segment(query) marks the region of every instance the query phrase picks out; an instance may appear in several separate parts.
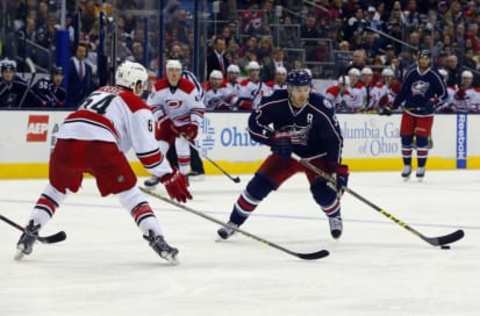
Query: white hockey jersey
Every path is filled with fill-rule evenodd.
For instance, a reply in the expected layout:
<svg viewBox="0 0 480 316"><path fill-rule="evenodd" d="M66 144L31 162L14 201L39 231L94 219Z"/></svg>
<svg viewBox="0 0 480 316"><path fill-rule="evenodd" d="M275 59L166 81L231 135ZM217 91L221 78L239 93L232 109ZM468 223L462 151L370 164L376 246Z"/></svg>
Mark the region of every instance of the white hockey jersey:
<svg viewBox="0 0 480 316"><path fill-rule="evenodd" d="M236 106L239 98L241 85L237 82L233 83L229 82L226 82L225 85L225 91L224 89L225 95L225 100L231 107Z"/></svg>
<svg viewBox="0 0 480 316"><path fill-rule="evenodd" d="M157 80L153 88L153 91L148 98L147 103L152 109L154 116L157 121L160 121L166 118L171 119L175 126L180 127L192 123L201 125L205 109L204 104L197 98L197 90L194 84L186 78L181 78L178 83L177 87L171 87L166 79Z"/></svg>
<svg viewBox="0 0 480 316"><path fill-rule="evenodd" d="M453 106L456 111L466 111L478 113L480 110L480 88L469 88L463 91L464 95L459 88L457 88L453 97Z"/></svg>
<svg viewBox="0 0 480 316"><path fill-rule="evenodd" d="M366 104L366 98L367 100L366 94L367 92L365 86L360 82L359 82L349 89L349 95L345 98L346 104L349 109L350 110L356 112L361 110L365 108Z"/></svg>
<svg viewBox="0 0 480 316"><path fill-rule="evenodd" d="M247 105L242 107L248 108L249 105L251 105L251 108L256 109L256 108L260 102L262 97L267 96L271 94L270 87L264 82L260 81L256 82L246 79L240 83L240 95L239 97L241 102L245 102Z"/></svg>
<svg viewBox="0 0 480 316"><path fill-rule="evenodd" d="M224 83L217 89L215 89L211 86L209 82L206 82L203 87L205 92L204 100L204 104L207 110L225 109L230 107L230 104L226 100L227 94L226 87Z"/></svg>
<svg viewBox="0 0 480 316"><path fill-rule="evenodd" d="M345 111L346 109L346 99L350 97L350 94L349 89L345 88L341 92L341 88L337 85L332 85L326 89L324 94L327 99L332 103L337 111Z"/></svg>
<svg viewBox="0 0 480 316"><path fill-rule="evenodd" d="M151 109L145 103L131 91L119 87L105 86L94 91L80 106L78 110L67 117L56 135L58 139L92 140L116 143L121 151L126 153L133 147L138 158L151 173L160 177L172 171L154 136L154 119Z"/></svg>

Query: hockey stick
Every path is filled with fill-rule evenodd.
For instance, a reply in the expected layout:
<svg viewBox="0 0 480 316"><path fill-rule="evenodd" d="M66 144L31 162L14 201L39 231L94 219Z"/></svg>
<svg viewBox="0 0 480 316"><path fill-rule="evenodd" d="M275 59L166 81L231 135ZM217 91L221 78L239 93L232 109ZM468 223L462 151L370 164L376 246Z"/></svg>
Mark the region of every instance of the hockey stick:
<svg viewBox="0 0 480 316"><path fill-rule="evenodd" d="M32 87L34 81L36 77L36 70L35 66L30 58L28 56L25 61L29 67L30 68L31 76L29 83L19 103L18 108L20 108L22 107L25 100Z"/></svg>
<svg viewBox="0 0 480 316"><path fill-rule="evenodd" d="M344 187L345 191L349 193L359 200L363 202L375 210L391 220L397 224L433 246L441 246L455 242L463 238L464 236L464 231L461 229L446 235L437 237L428 237L424 235L404 222L359 194L348 187ZM292 157L298 161L307 168L313 171L320 176L332 184L336 185L335 179L327 173L308 162L309 161L304 160L296 154L292 154Z"/></svg>
<svg viewBox="0 0 480 316"><path fill-rule="evenodd" d="M52 235L42 237L38 237L37 240L43 243L48 244L60 242L66 239L66 234L63 230ZM23 227L9 219L4 216L0 214L0 219L2 220L13 227L25 233L25 229Z"/></svg>
<svg viewBox="0 0 480 316"><path fill-rule="evenodd" d="M148 195L152 196L172 205L194 214L217 224L229 229L231 229L237 232L253 239L266 245L274 248L288 254L302 259L309 260L314 260L326 257L330 253L326 250L321 250L316 252L310 253L298 253L290 250L279 245L269 241L236 227L233 227L223 222L200 211L194 209L187 206L174 201L163 196L157 193L151 191L147 189L140 187L140 191L141 190Z"/></svg>
<svg viewBox="0 0 480 316"><path fill-rule="evenodd" d="M226 176L235 183L239 183L240 182L240 178L237 176L238 177L233 177L226 171L214 161L211 159L206 155L201 153L201 149L192 142L185 138L184 138L189 144L192 148L196 150L199 154L213 165Z"/></svg>

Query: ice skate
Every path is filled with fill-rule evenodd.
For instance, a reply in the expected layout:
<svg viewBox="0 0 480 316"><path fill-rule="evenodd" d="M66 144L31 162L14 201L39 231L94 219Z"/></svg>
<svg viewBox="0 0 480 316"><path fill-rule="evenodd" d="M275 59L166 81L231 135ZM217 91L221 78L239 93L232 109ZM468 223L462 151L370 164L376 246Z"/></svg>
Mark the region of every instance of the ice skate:
<svg viewBox="0 0 480 316"><path fill-rule="evenodd" d="M38 237L38 232L40 228L40 225L35 225L32 219L27 226L24 232L17 243L17 252L14 258L16 260L21 260L24 255L30 255L33 249L33 245Z"/></svg>
<svg viewBox="0 0 480 316"><path fill-rule="evenodd" d="M144 237L149 243L153 250L162 258L173 264L178 264L177 256L179 252L177 248L172 247L165 241L163 236L159 235L155 236L154 232L150 230L149 235Z"/></svg>
<svg viewBox="0 0 480 316"><path fill-rule="evenodd" d="M333 216L328 216L329 223L330 229L331 234L334 239L337 239L341 237L343 227L342 220L340 212L337 212L337 214Z"/></svg>
<svg viewBox="0 0 480 316"><path fill-rule="evenodd" d="M160 178L159 178L155 176L151 176L150 178L144 181L144 186L148 189L155 189L155 188L160 182Z"/></svg>
<svg viewBox="0 0 480 316"><path fill-rule="evenodd" d="M230 237L235 233L235 230L231 228L223 227L221 227L217 232L218 235L220 236L221 240L226 240ZM238 228L238 225L234 223L229 221L227 224L228 225L235 228Z"/></svg>
<svg viewBox="0 0 480 316"><path fill-rule="evenodd" d="M416 172L416 176L418 180L418 181L422 182L425 175L425 167L418 167L417 171Z"/></svg>
<svg viewBox="0 0 480 316"><path fill-rule="evenodd" d="M402 171L401 176L406 182L408 180L410 176L412 171L412 167L409 165L405 165Z"/></svg>

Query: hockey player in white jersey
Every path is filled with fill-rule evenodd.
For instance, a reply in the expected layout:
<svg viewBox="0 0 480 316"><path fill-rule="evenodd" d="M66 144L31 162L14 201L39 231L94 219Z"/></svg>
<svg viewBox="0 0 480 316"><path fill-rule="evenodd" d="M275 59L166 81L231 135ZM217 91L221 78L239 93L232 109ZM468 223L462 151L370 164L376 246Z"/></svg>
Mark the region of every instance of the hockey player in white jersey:
<svg viewBox="0 0 480 316"><path fill-rule="evenodd" d="M392 110L391 108L396 95L400 90L401 84L395 79L393 70L390 68L386 68L381 72L382 80L377 82L372 90L373 100L373 109L378 111L379 114L387 115L391 114Z"/></svg>
<svg viewBox="0 0 480 316"><path fill-rule="evenodd" d="M260 65L255 61L250 61L246 67L248 74L248 78L242 81L240 85L241 85L239 101L239 108L245 110L250 110L255 109L258 104L259 104L262 97L270 95L270 88L266 84L266 83L260 80Z"/></svg>
<svg viewBox="0 0 480 316"><path fill-rule="evenodd" d="M364 85L360 79L360 72L357 68L353 68L348 71L348 76L350 80L350 84L349 95L346 99L346 104L349 111L354 112L358 112L364 108L366 103L366 90Z"/></svg>
<svg viewBox="0 0 480 316"><path fill-rule="evenodd" d="M327 87L324 94L325 98L329 100L334 107L337 112L343 112L347 111L346 99L350 97L349 86L350 88L350 80L348 76L341 76L334 85Z"/></svg>
<svg viewBox="0 0 480 316"><path fill-rule="evenodd" d="M286 81L287 75L287 71L285 67L281 66L275 68L275 75L274 80L267 81L266 83L267 85L270 89L270 96L274 91L278 90L282 90L287 89Z"/></svg>
<svg viewBox="0 0 480 316"><path fill-rule="evenodd" d="M184 177L175 169L170 166L165 158L165 152L161 151L154 137L154 120L151 109L137 96L141 95L147 80L147 73L144 67L137 63L126 61L117 68L115 86L107 86L97 89L80 105L78 110L68 116L56 135L57 141L50 158L49 169L49 183L35 204L23 234L17 244L18 252L15 259L20 259L25 255L31 254L34 244L38 237L39 232L52 217L66 197L68 191L77 192L81 185L84 173L88 173L95 177L98 189L103 197L114 193L124 208L131 214L149 244L161 258L174 262L179 251L169 245L164 239L161 227L144 195L136 186L136 177L127 160L125 154L132 147L137 156L147 170L159 178L165 186L170 197L182 202L191 199Z"/></svg>
<svg viewBox="0 0 480 316"><path fill-rule="evenodd" d="M454 86L447 86L447 96L446 101L442 104L436 107L435 111L441 113L451 113L455 112L454 98L457 90L457 86L456 85ZM447 84L449 75L447 71L447 70L443 69L443 68L438 70L439 74L441 75L443 80L445 84Z"/></svg>
<svg viewBox="0 0 480 316"><path fill-rule="evenodd" d="M227 69L227 76L225 84L225 100L229 105L231 110L238 110L238 103L240 92L240 84L238 78L240 74L240 68L234 64L230 64Z"/></svg>
<svg viewBox="0 0 480 316"><path fill-rule="evenodd" d="M202 102L197 97L198 93L194 83L185 78L181 78L182 70L182 64L177 60L168 60L166 64L166 78L157 80L146 103L151 106L156 122L156 137L162 150L167 152L170 146L174 145L177 153L179 169L183 175L187 175L190 171L190 149L189 142L194 142L197 136L199 127L201 125L205 108ZM145 186L152 188L156 186L161 180L157 177L153 176L144 182Z"/></svg>
<svg viewBox="0 0 480 316"><path fill-rule="evenodd" d="M472 88L473 78L473 73L468 70L464 70L461 75L461 82L455 92L453 99L453 105L454 109L458 112L478 112L480 108L480 88Z"/></svg>
<svg viewBox="0 0 480 316"><path fill-rule="evenodd" d="M218 70L213 70L210 74L209 79L204 85L203 89L205 90L204 104L205 104L207 110L213 111L216 110L228 110L230 107L226 100L227 94L226 87L223 76L222 72Z"/></svg>

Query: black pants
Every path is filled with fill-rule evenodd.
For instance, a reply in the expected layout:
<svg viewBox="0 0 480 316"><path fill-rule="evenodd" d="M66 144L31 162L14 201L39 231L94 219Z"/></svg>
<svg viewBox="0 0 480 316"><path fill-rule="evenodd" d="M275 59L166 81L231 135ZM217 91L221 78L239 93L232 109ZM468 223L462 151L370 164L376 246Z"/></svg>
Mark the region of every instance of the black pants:
<svg viewBox="0 0 480 316"><path fill-rule="evenodd" d="M199 174L204 174L205 172L203 167L203 163L197 151L194 149L190 147L191 155L191 168L192 172ZM170 163L172 166L176 166L178 168L177 156L176 151L174 146L170 146L170 147L167 153L167 158Z"/></svg>

